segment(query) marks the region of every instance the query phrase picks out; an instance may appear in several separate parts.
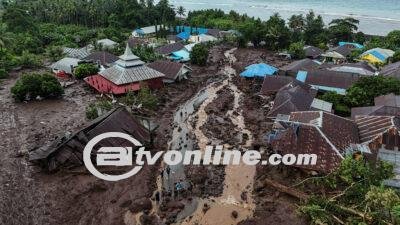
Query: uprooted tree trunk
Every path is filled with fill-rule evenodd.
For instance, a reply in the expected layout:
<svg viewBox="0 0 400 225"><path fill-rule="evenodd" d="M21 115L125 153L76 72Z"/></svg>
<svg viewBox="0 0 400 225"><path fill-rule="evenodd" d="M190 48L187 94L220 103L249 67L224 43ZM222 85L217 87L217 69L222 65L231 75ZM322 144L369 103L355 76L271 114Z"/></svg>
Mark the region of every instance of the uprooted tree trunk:
<svg viewBox="0 0 400 225"><path fill-rule="evenodd" d="M303 201L307 201L308 200L310 196L305 193L294 188L283 185L277 182L267 178L264 179L265 184L274 188L278 191L289 195L299 199ZM347 213L360 217L368 221L372 221L372 218L364 213L358 211L354 209L339 205L337 205L340 209Z"/></svg>

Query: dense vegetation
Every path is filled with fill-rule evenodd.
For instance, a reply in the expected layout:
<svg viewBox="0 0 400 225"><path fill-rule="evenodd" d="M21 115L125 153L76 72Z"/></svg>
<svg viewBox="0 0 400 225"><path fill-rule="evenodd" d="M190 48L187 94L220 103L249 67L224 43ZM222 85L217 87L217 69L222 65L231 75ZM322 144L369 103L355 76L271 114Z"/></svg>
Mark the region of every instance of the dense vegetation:
<svg viewBox="0 0 400 225"><path fill-rule="evenodd" d="M97 65L88 63L78 65L75 69L74 74L77 79L82 79L89 76L97 74L99 71L99 69Z"/></svg>
<svg viewBox="0 0 400 225"><path fill-rule="evenodd" d="M206 65L209 52L208 53L208 48L206 45L202 44L198 44L193 47L191 52L190 54L191 62L194 64L202 66Z"/></svg>
<svg viewBox="0 0 400 225"><path fill-rule="evenodd" d="M16 100L21 101L34 99L38 97L45 98L60 97L64 93L63 89L58 81L55 77L50 74L26 74L21 77L11 89L12 95Z"/></svg>
<svg viewBox="0 0 400 225"><path fill-rule="evenodd" d="M400 198L397 192L390 188L384 187L382 183L385 179L393 177L393 166L383 162L379 162L374 164L362 158L356 159L349 157L342 161L340 168L324 177L314 177L306 180L297 186L302 186L308 191L313 190L313 196L300 206L299 211L310 219L312 224L398 224L400 221Z"/></svg>

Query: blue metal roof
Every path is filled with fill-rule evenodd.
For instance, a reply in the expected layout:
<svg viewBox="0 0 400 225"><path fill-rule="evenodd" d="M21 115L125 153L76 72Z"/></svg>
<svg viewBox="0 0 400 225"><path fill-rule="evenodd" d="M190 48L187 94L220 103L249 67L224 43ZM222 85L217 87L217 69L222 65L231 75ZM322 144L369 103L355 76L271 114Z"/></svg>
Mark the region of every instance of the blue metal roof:
<svg viewBox="0 0 400 225"><path fill-rule="evenodd" d="M176 26L176 32L186 32L190 34L191 32L193 33L202 34L206 34L208 31L208 29L206 28L197 27L183 26Z"/></svg>
<svg viewBox="0 0 400 225"><path fill-rule="evenodd" d="M296 78L298 80L304 83L306 80L308 72L306 71L298 71Z"/></svg>
<svg viewBox="0 0 400 225"><path fill-rule="evenodd" d="M245 77L264 77L268 75L274 75L278 70L278 69L272 66L262 63L258 64L253 64L245 68L246 70L240 74L240 76Z"/></svg>
<svg viewBox="0 0 400 225"><path fill-rule="evenodd" d="M339 46L348 45L352 45L357 48L361 49L365 47L364 46L358 43L352 42L339 42Z"/></svg>
<svg viewBox="0 0 400 225"><path fill-rule="evenodd" d="M176 36L181 39L184 40L188 40L190 36L190 33L186 32L182 32L176 35Z"/></svg>
<svg viewBox="0 0 400 225"><path fill-rule="evenodd" d="M185 50L178 50L180 51L173 52L171 57L175 60L189 61L190 59L190 53Z"/></svg>

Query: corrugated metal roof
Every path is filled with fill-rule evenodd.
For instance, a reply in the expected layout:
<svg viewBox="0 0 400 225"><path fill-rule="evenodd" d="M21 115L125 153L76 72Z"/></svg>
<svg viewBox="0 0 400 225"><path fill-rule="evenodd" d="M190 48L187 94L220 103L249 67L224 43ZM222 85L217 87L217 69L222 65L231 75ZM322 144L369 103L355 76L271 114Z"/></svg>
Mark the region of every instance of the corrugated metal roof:
<svg viewBox="0 0 400 225"><path fill-rule="evenodd" d="M64 47L63 50L64 54L69 57L72 58L82 59L86 57L90 54L91 50L91 49L87 47L79 48L72 48Z"/></svg>
<svg viewBox="0 0 400 225"><path fill-rule="evenodd" d="M99 73L100 75L118 85L126 84L136 82L152 79L160 77L164 77L164 74L161 73L144 65L140 66L132 67L125 68L118 65L114 65L114 66L107 69Z"/></svg>
<svg viewBox="0 0 400 225"><path fill-rule="evenodd" d="M75 58L70 58L66 57L56 62L49 67L55 70L63 71L69 74L71 74L73 73L72 69L77 66L80 61L79 59Z"/></svg>

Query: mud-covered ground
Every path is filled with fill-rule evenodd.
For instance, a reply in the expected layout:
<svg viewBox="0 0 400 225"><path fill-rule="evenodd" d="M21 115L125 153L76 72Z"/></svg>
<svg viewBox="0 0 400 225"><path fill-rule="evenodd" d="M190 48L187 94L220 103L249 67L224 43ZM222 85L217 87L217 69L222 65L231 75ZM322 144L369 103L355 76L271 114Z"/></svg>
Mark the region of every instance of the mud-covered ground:
<svg viewBox="0 0 400 225"><path fill-rule="evenodd" d="M296 183L296 177L302 173L291 169L276 167L262 166L258 166L253 191L254 198L256 202L256 208L253 218L241 222L240 225L262 225L266 224L293 225L308 224L303 218L299 217L296 211L296 206L297 200L280 192L265 184L264 179L270 179L285 185L290 186ZM243 113L246 125L253 134L254 141L252 146L256 149L262 149L268 152L268 149L264 137L271 129L273 121L267 117L268 112L270 108L270 102L273 101L274 96L262 96L259 94L263 80L251 79L247 79L238 77L233 81L244 94L244 98L242 104L244 112ZM243 68L254 63L266 63L279 68L290 63L290 62L278 56L274 53L265 50L246 48L248 49L239 49L234 53L237 60L233 66L238 72L243 71Z"/></svg>
<svg viewBox="0 0 400 225"><path fill-rule="evenodd" d="M52 100L33 101L28 103L15 103L10 94L10 89L22 73L14 73L10 78L3 80L0 86L0 132L2 139L0 164L0 224L38 224L42 225L49 224L129 224L132 218L130 218L131 213L145 209L151 208L150 198L155 188L155 175L159 173L156 167L146 167L137 175L127 180L113 183L99 180L88 174L74 174L63 170L53 174L48 174L40 170L37 166L29 164L26 159L26 153L54 139L58 134L63 134L67 131L75 131L86 123L85 110L86 106L96 99L95 94L82 81L65 89L65 95L62 99ZM202 68L193 66L193 72L190 80L170 85L157 92L158 96L162 96L159 111L151 115L161 127L157 130L156 147L166 148L166 142L170 137L172 116L177 107L204 86L208 78L214 76L218 67ZM216 54L224 51L214 50Z"/></svg>
<svg viewBox="0 0 400 225"><path fill-rule="evenodd" d="M146 167L137 175L127 180L114 183L101 181L88 174L61 171L51 174L47 174L34 165L29 164L26 159L26 152L41 146L67 131L74 131L86 124L85 107L96 99L96 95L81 82L73 85L65 89L65 95L62 99L54 100L33 101L28 103L15 103L10 94L10 89L21 74L16 73L0 84L0 132L2 139L0 164L0 224L38 224L43 225L52 224L119 224L133 224L135 213L145 210L150 211L152 207L151 197L156 187L156 175L160 174L157 167ZM174 113L181 104L189 99L210 82L220 76L219 72L224 65L224 53L229 47L214 47L211 51L208 67L192 66L193 72L189 80L179 83L171 84L156 92L160 99L160 106L158 110L149 114L159 125L155 139L155 149L166 150L173 130L172 124ZM295 213L295 200L263 184L263 178L267 177L289 184L296 174L286 174L276 168L258 167L253 190L256 207L253 218L241 222L242 225L265 224L307 224ZM253 134L253 148L266 148L262 137L270 130L271 122L266 116L271 99L258 95L262 81L242 79L238 76L232 80L244 94L241 105L246 126ZM226 112L232 109L233 94L229 91L221 88L216 99L205 108L209 118L201 129L206 135L226 142L221 144L237 145L240 131L232 129L232 121L226 116ZM204 198L221 195L223 189L224 167L210 167L185 168L188 180L193 184L192 196ZM235 53L237 61L233 66L239 74L248 64L263 62L279 67L288 63L268 51L255 49L238 49ZM171 200L161 206L161 218L175 218L186 202ZM144 215L141 224L156 224L156 218Z"/></svg>

